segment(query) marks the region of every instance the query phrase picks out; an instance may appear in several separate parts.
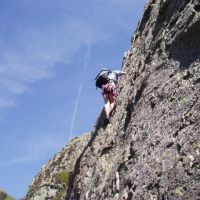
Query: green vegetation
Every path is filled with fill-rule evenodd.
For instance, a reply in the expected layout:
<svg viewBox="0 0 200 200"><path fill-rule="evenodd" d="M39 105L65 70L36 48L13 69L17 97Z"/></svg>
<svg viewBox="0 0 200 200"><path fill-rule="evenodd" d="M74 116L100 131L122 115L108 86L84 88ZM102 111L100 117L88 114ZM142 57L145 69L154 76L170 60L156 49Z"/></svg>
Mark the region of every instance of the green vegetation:
<svg viewBox="0 0 200 200"><path fill-rule="evenodd" d="M65 199L66 191L66 186L70 185L69 184L70 176L71 172L69 171L63 170L65 171L62 171L56 174L55 177L56 181L58 184L62 184L63 186L63 188L59 190L59 191L56 196L55 200L63 200Z"/></svg>
<svg viewBox="0 0 200 200"><path fill-rule="evenodd" d="M0 191L0 200L14 200L14 198L10 197L7 193L1 190Z"/></svg>
<svg viewBox="0 0 200 200"><path fill-rule="evenodd" d="M16 200L12 197L8 196L4 199L7 200Z"/></svg>
<svg viewBox="0 0 200 200"><path fill-rule="evenodd" d="M70 172L66 171L62 171L56 174L56 178L57 182L66 186L69 184Z"/></svg>

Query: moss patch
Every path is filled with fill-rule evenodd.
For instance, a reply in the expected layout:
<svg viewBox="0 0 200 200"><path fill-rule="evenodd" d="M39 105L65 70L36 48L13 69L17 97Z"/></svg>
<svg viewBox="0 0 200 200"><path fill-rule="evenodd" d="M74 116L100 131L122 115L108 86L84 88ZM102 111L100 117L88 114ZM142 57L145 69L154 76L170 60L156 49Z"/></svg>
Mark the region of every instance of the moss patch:
<svg viewBox="0 0 200 200"><path fill-rule="evenodd" d="M56 174L56 178L57 182L63 185L69 186L67 185L69 184L70 172L68 171L62 171Z"/></svg>

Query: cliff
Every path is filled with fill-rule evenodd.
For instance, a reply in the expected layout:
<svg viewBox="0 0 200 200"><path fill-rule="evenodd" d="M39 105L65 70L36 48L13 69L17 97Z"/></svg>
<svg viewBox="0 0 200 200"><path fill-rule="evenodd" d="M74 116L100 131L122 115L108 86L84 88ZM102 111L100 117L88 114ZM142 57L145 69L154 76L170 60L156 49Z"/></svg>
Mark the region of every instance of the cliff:
<svg viewBox="0 0 200 200"><path fill-rule="evenodd" d="M31 185L26 199L37 200L51 199L82 200L171 200L200 200L200 194L200 118L200 14L200 2L196 0L149 0L143 16L133 37L131 47L127 52L122 65L123 70L128 73L120 81L116 110L111 119L111 124L103 127L103 111L101 114L90 137L83 140L77 138L52 159L40 172ZM81 151L76 152L77 147Z"/></svg>
<svg viewBox="0 0 200 200"><path fill-rule="evenodd" d="M143 200L157 200L188 199L195 200L200 199L200 142L200 102L199 98L200 88L200 2L193 0L150 0L146 6L144 14L132 40L132 45L127 53L122 66L127 75L120 80L120 94L117 100L116 110L111 119L111 124L106 127L102 125L102 115L98 120L89 143L77 161L73 175L69 185L66 200L118 200Z"/></svg>
<svg viewBox="0 0 200 200"><path fill-rule="evenodd" d="M59 152L45 165L34 179L29 187L28 192L26 196L23 200L45 200L45 199L49 200L53 199L54 200L59 200L64 199L66 195L66 191L68 184L71 172L72 172L76 161L85 147L89 140L89 133L78 138L77 137L71 140L68 145L67 145Z"/></svg>

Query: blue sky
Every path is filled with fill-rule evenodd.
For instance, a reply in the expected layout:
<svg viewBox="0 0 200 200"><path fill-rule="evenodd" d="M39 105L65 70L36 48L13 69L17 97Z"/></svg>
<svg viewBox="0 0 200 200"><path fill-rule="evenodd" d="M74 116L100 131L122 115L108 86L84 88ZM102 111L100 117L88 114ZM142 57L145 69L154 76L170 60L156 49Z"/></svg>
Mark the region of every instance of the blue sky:
<svg viewBox="0 0 200 200"><path fill-rule="evenodd" d="M0 116L1 151L0 158L0 187L18 199L24 196L32 179L49 159L66 144L70 137L81 135L85 132L90 132L103 106L103 101L99 91L95 90L94 79L101 66L108 67L112 69L120 69L124 52L130 47L130 40L144 9L145 0L84 0L33 0L20 0L16 1L10 0L0 0Z"/></svg>

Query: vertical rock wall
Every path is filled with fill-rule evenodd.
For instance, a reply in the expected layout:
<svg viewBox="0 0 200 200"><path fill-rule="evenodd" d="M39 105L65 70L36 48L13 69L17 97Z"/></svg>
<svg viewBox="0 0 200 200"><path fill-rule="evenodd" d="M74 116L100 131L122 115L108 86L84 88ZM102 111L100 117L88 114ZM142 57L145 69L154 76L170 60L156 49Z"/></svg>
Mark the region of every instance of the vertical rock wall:
<svg viewBox="0 0 200 200"><path fill-rule="evenodd" d="M101 116L92 134L92 138L77 161L73 175L69 185L66 200L123 200L151 200L190 200L200 200L200 99L200 2L196 0L150 0L146 6L145 12L132 40L132 44L123 62L123 70L128 73L120 80L120 94L118 98L116 111L111 120L111 124L106 127L102 127Z"/></svg>

